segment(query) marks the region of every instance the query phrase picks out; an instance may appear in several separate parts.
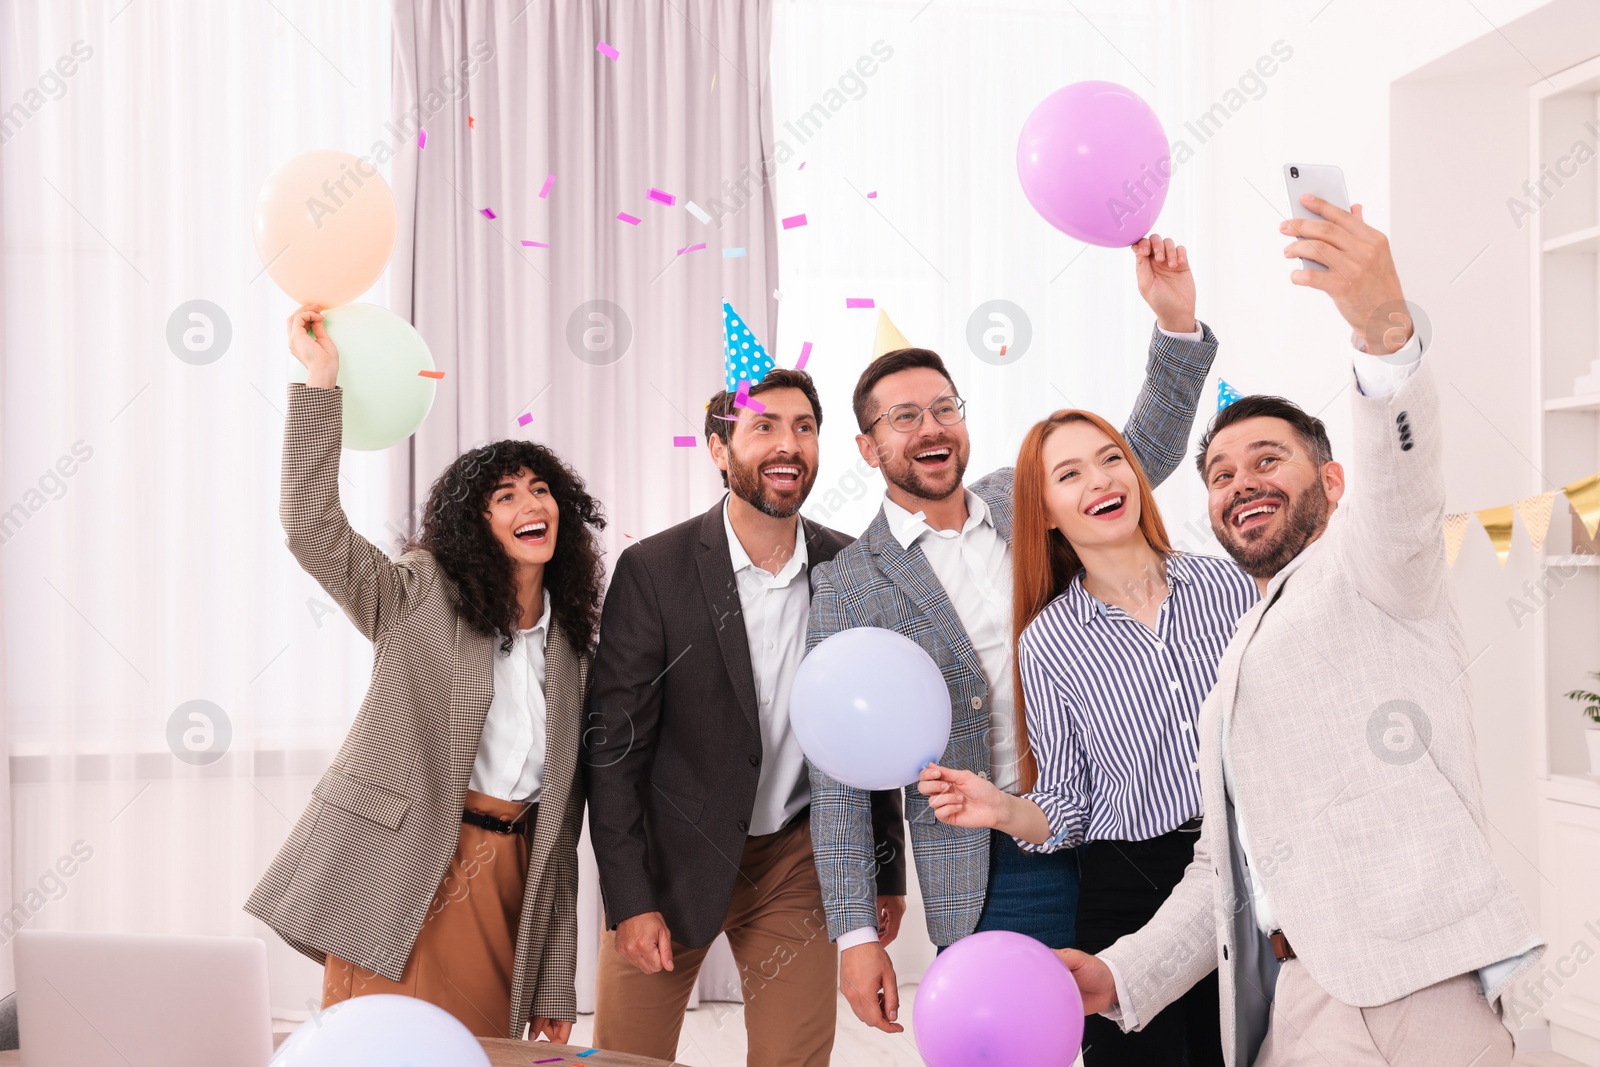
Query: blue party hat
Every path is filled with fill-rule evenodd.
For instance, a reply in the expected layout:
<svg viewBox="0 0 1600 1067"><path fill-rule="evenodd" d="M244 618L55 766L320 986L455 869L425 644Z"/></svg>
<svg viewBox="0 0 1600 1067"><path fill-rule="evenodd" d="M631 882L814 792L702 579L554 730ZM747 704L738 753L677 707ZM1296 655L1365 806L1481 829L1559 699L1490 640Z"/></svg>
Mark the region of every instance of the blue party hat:
<svg viewBox="0 0 1600 1067"><path fill-rule="evenodd" d="M1218 402L1217 411L1220 412L1231 404L1241 399L1242 395L1224 380L1218 378Z"/></svg>
<svg viewBox="0 0 1600 1067"><path fill-rule="evenodd" d="M725 342L726 390L731 393L737 391L741 379L748 381L751 386L758 384L774 366L774 362L746 324L726 300L723 304Z"/></svg>

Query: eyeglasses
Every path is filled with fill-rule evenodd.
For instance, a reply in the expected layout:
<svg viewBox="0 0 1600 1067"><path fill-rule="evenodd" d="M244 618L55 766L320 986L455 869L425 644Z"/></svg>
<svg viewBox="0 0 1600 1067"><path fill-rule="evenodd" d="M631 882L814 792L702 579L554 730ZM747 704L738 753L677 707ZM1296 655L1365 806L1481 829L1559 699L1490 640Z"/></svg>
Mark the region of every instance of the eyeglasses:
<svg viewBox="0 0 1600 1067"><path fill-rule="evenodd" d="M930 405L924 406L908 403L893 405L871 422L864 432L870 432L877 422L887 418L892 429L902 433L912 432L921 425L924 411L931 412L936 422L947 427L964 421L965 401L957 396L946 396L937 399Z"/></svg>

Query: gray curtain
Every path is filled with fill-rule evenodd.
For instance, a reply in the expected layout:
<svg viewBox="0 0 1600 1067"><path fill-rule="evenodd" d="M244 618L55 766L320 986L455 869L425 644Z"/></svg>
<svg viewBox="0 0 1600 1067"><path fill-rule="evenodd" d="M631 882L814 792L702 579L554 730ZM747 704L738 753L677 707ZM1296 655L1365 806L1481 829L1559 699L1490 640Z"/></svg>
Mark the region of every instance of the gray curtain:
<svg viewBox="0 0 1600 1067"><path fill-rule="evenodd" d="M772 350L777 322L772 120L769 89L770 0L396 0L394 20L394 120L406 144L392 170L401 223L391 273L392 309L416 325L445 374L431 414L406 448L393 449L391 529L412 530L433 478L465 448L506 437L529 437L551 446L583 474L608 511L610 559L629 543L711 506L722 488L703 450L704 403L722 385L721 302L727 298ZM592 1010L594 961L600 918L593 864L586 842L580 911L579 1010ZM738 994L730 958L719 949L701 982L707 995ZM684 205L691 199L713 218L703 224ZM652 187L677 199L671 207L647 197ZM673 439L693 436L696 448L676 447ZM744 257L724 258L722 248L744 248ZM615 60L596 50L601 41L617 51Z"/></svg>

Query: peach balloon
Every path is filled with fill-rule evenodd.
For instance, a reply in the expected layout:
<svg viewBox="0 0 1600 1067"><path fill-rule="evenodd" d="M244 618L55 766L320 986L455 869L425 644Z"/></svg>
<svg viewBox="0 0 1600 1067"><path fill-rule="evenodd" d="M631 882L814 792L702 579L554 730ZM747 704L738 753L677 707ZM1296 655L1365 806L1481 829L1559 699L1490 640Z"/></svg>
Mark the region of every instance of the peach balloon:
<svg viewBox="0 0 1600 1067"><path fill-rule="evenodd" d="M318 150L295 156L272 173L262 184L254 209L254 234L257 251L273 280L295 301L334 308L357 299L381 276L393 248L396 231L396 209L393 195L377 168L368 161L340 151Z"/></svg>

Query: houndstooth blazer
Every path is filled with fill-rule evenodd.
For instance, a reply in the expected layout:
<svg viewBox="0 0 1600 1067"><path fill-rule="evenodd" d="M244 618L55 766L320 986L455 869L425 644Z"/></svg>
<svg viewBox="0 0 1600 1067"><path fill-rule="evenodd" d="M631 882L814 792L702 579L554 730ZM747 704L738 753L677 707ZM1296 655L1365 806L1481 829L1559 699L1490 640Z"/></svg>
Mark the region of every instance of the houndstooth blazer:
<svg viewBox="0 0 1600 1067"><path fill-rule="evenodd" d="M988 775L990 768L989 686L978 655L919 544L904 550L893 535L881 509L860 539L814 570L812 607L807 636L807 651L840 630L861 626L886 627L918 642L940 666L950 691L952 723L949 744L939 763ZM905 811L931 940L944 947L975 930L986 897L991 831L950 826L937 821L914 783L905 789ZM1160 484L1182 462L1201 390L1216 353L1217 339L1207 326L1200 341L1186 341L1155 332L1150 346L1146 380L1123 433L1154 486ZM831 938L877 923L872 879L873 837L867 793L839 783L812 766L812 841ZM1012 467L998 469L969 487L987 506L998 534L1009 544L1012 536Z"/></svg>
<svg viewBox="0 0 1600 1067"><path fill-rule="evenodd" d="M453 584L426 551L413 551L393 560L351 528L340 506L337 486L341 436L341 391L290 384L280 507L289 549L375 647L373 678L350 731L307 806L244 907L301 952L323 964L327 952L398 981L457 846L465 794L493 690L492 659L497 641L472 629L461 615ZM575 653L559 624L552 620L546 650L547 752L517 942L508 1036L519 1037L531 1016L575 1020L577 849L584 800L578 760L580 721L588 684L589 655Z"/></svg>

